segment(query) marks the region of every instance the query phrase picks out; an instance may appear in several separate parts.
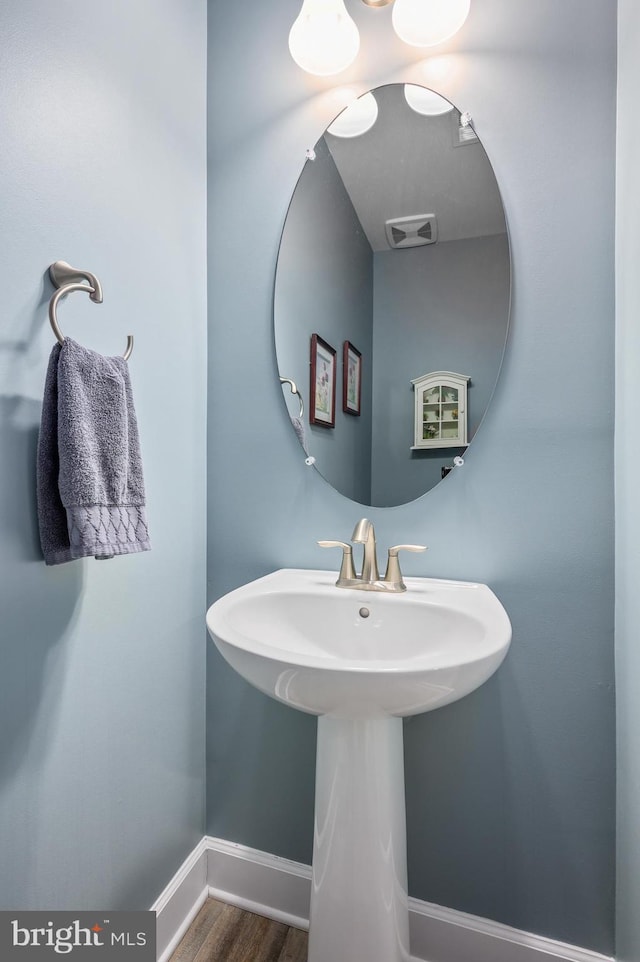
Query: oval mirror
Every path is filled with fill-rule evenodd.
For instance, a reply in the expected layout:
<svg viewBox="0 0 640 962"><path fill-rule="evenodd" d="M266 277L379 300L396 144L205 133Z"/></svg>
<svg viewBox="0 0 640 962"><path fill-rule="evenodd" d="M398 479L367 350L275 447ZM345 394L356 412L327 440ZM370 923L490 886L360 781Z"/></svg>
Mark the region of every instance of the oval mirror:
<svg viewBox="0 0 640 962"><path fill-rule="evenodd" d="M367 506L393 506L414 500L438 483L475 435L494 391L506 342L510 299L510 252L503 206L492 166L468 119L441 96L416 85L392 84L368 92L334 121L310 154L295 189L286 218L278 255L274 296L275 346L283 393L294 429L321 474L342 494ZM294 383L301 397L293 397L289 381Z"/></svg>

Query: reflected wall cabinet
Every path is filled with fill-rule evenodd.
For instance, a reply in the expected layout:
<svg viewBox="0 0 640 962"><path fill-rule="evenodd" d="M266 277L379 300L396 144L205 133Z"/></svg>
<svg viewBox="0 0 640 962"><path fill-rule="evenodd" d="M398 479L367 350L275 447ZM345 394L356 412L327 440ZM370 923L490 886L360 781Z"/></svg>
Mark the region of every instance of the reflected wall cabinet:
<svg viewBox="0 0 640 962"><path fill-rule="evenodd" d="M429 373L412 380L415 393L415 410L414 443L411 450L452 447L459 447L467 444L467 389L471 378L457 373L440 371Z"/></svg>

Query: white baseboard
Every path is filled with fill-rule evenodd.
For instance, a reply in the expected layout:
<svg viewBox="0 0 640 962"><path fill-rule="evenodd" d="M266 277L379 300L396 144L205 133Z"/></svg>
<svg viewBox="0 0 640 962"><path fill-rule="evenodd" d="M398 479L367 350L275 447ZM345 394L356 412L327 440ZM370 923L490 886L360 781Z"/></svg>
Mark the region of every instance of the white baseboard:
<svg viewBox="0 0 640 962"><path fill-rule="evenodd" d="M151 908L156 914L156 957L159 962L167 962L187 930L193 919L208 897L207 865L208 839L204 837L185 861Z"/></svg>
<svg viewBox="0 0 640 962"><path fill-rule="evenodd" d="M311 875L310 866L261 852L236 843L205 836L152 907L158 914L158 962L167 962L207 895L256 913L301 928L308 928ZM611 958L592 951L521 931L496 922L410 898L409 902L410 918L411 962L614 962Z"/></svg>
<svg viewBox="0 0 640 962"><path fill-rule="evenodd" d="M415 899L410 898L409 903L412 962L491 962L579 962L615 962L612 958L593 951L522 931L503 924Z"/></svg>
<svg viewBox="0 0 640 962"><path fill-rule="evenodd" d="M311 885L311 866L257 851L238 844L207 836L208 858L208 880L210 896L298 928L308 929Z"/></svg>

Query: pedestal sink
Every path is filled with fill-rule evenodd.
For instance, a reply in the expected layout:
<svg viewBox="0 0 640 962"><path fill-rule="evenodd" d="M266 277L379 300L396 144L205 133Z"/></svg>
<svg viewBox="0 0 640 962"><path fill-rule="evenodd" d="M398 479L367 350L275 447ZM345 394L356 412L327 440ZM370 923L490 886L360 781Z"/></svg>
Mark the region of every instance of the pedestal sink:
<svg viewBox="0 0 640 962"><path fill-rule="evenodd" d="M409 959L402 717L430 710L462 698L489 678L503 661L511 640L511 626L503 606L485 584L405 577L407 592L399 594L335 588L336 573L318 570L282 569L234 590L213 604L207 614L207 628L223 656L238 673L264 693L300 710L318 715L314 849L308 962L405 962Z"/></svg>

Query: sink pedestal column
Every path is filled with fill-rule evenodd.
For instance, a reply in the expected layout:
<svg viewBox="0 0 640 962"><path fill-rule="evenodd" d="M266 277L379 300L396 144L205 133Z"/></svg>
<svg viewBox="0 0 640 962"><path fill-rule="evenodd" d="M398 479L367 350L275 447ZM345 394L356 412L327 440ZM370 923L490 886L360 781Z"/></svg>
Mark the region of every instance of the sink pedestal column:
<svg viewBox="0 0 640 962"><path fill-rule="evenodd" d="M308 962L407 962L409 955L406 842L402 719L393 717L366 719L345 719L325 715L318 718L314 844Z"/></svg>

